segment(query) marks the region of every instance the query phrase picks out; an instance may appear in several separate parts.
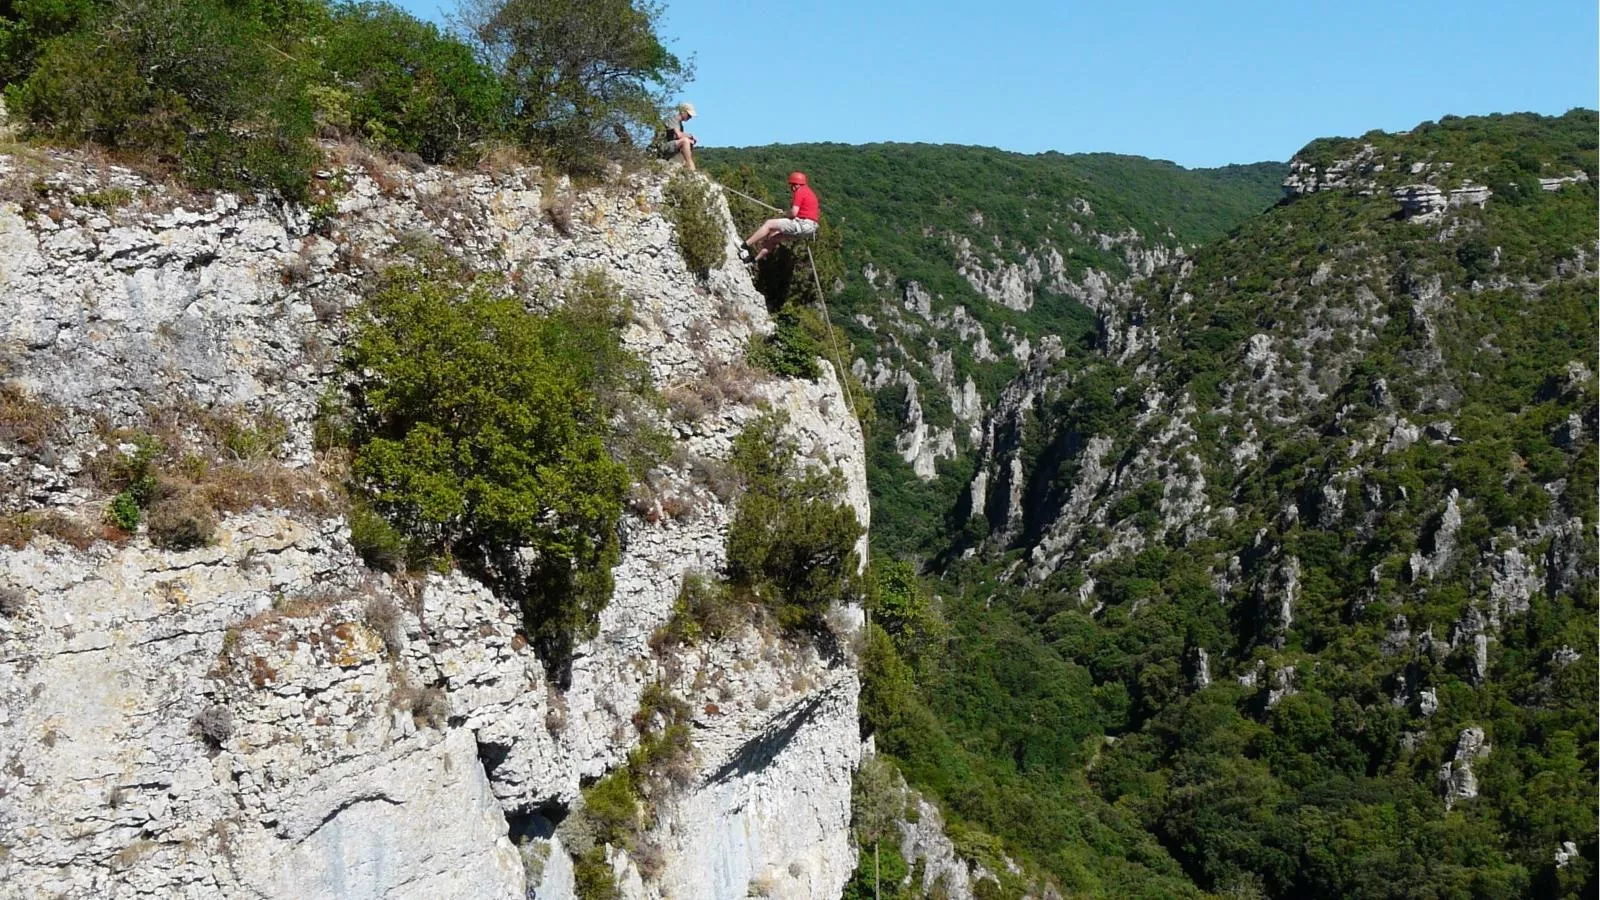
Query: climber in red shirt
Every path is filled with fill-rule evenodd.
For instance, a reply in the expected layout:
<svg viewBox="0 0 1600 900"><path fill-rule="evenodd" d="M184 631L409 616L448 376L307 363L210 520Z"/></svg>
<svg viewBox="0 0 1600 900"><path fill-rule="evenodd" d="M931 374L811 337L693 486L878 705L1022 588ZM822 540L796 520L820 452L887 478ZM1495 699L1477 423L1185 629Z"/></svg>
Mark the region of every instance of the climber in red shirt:
<svg viewBox="0 0 1600 900"><path fill-rule="evenodd" d="M745 242L745 247L741 248L741 258L747 261L760 261L781 242L796 238L810 238L816 236L819 219L819 204L816 196L809 186L805 174L797 171L789 174L788 183L793 195L792 204L788 217L768 219Z"/></svg>

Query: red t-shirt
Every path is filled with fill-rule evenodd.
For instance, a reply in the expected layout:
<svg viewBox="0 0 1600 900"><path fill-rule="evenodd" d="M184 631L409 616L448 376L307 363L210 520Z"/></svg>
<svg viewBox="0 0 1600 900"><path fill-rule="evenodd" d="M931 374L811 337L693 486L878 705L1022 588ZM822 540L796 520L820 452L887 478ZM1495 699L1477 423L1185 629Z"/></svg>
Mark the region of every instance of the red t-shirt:
<svg viewBox="0 0 1600 900"><path fill-rule="evenodd" d="M798 218L819 221L819 204L816 196L808 186L802 184L794 191L792 206L798 207Z"/></svg>

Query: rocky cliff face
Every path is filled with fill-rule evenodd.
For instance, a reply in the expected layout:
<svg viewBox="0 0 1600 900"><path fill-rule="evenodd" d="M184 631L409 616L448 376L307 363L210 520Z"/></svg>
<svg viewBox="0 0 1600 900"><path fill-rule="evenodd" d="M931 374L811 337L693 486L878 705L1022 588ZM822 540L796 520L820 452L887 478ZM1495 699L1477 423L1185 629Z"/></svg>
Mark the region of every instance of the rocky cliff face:
<svg viewBox="0 0 1600 900"><path fill-rule="evenodd" d="M651 646L687 574L723 566L730 503L706 474L728 457L732 437L765 406L784 409L803 453L844 473L849 503L868 521L862 438L830 370L816 383L771 378L742 367L748 337L771 328L762 300L736 266L714 271L700 284L687 271L661 214L661 179L646 173L584 193L530 171L490 176L407 170L362 157L331 166L314 210L183 193L125 170L45 153L0 159L0 331L10 404L0 442L8 541L0 558L0 897L572 897L574 872L555 830L587 784L623 762L647 724L635 721L647 688L662 687L692 710L692 765L657 811L641 858L610 854L624 897L835 897L851 871L850 778L859 757L856 672L849 661L750 627L696 648ZM311 439L317 402L336 375L345 313L398 247L434 243L526 292L598 268L620 286L635 310L625 341L648 362L657 387L702 398L672 422L677 452L649 477L624 524L624 554L596 636L579 646L568 685L552 684L508 604L457 571L403 579L363 567ZM282 489L225 517L209 546L181 551L159 549L143 534L100 533L108 498L90 475L116 453L116 428L221 413L275 416L287 425L275 454L254 473Z"/></svg>

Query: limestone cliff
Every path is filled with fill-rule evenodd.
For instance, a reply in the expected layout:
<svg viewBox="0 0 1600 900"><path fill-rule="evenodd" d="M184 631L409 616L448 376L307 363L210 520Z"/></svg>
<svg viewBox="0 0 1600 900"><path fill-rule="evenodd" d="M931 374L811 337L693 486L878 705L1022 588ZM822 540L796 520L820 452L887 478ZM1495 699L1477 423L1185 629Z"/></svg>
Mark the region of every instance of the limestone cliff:
<svg viewBox="0 0 1600 900"><path fill-rule="evenodd" d="M223 196L198 196L71 155L0 156L0 329L8 397L47 422L48 441L8 420L0 431L1 511L31 524L0 549L0 897L572 897L573 869L553 831L587 784L623 762L640 737L636 714L647 686L662 684L693 711L692 770L656 812L647 860L612 854L624 897L744 897L755 886L775 897L836 897L852 868L849 783L859 757L856 672L845 653L827 655L750 626L698 648L654 649L650 637L669 617L684 574L723 566L731 500L707 474L729 455L731 438L766 405L783 409L803 453L841 470L859 519L868 519L862 438L829 368L816 383L775 378L742 366L748 338L771 328L763 301L736 265L697 281L686 269L661 208L661 177L645 172L585 192L531 170L479 175L399 168L361 155L329 165L313 210ZM311 439L317 402L337 374L344 314L400 247L431 242L526 291L598 268L622 288L635 313L625 342L648 362L657 388L701 398L672 417L676 451L639 489L623 527L623 556L597 636L579 645L568 685L552 683L507 603L457 571L403 579L363 567ZM278 499L226 515L208 547L161 550L144 535L98 534L108 500L88 475L117 453L115 428L146 424L170 410L272 414L287 425L271 474Z"/></svg>

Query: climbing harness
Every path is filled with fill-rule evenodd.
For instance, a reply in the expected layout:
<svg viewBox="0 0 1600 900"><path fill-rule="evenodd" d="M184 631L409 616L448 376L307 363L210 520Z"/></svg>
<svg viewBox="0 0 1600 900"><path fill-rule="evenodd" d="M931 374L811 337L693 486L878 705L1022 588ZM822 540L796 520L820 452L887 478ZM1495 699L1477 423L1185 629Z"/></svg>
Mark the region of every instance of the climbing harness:
<svg viewBox="0 0 1600 900"><path fill-rule="evenodd" d="M831 319L810 245L808 242L805 247L811 272L822 309L824 323L828 333L837 377L848 408L852 416L859 424L860 418L855 407L852 394L845 379L845 370L842 365L836 335L831 323ZM734 189L718 184L721 189L757 205L781 214L783 210Z"/></svg>

